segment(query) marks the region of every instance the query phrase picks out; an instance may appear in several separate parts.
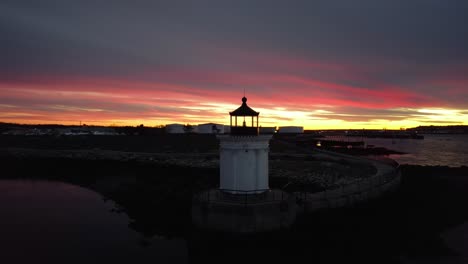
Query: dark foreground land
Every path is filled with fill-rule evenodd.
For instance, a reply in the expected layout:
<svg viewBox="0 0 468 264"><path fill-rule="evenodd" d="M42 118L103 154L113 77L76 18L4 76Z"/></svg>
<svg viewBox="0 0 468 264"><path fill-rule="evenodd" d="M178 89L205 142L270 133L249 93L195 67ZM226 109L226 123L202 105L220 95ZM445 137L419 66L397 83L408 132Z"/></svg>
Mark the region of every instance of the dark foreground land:
<svg viewBox="0 0 468 264"><path fill-rule="evenodd" d="M258 261L264 258L270 261L279 262L299 261L306 259L319 263L336 263L344 261L358 261L362 263L406 263L401 259L427 261L456 257L458 253L449 248L441 238L441 232L468 221L468 212L466 208L468 181L468 168L429 167L402 165L403 180L400 190L393 195L363 204L359 207L317 212L310 215L301 216L292 229L264 234L245 236L227 235L192 229L191 221L191 204L192 194L204 189L217 187L218 181L218 169L209 169L168 166L130 161L112 161L59 158L34 158L2 157L2 178L20 178L61 181L72 183L91 189L114 201L118 204L117 212L125 212L132 219L128 226L149 238L155 235L166 237L181 237L187 240L191 260L195 263L217 262L226 255L231 256L222 262L232 263L245 260ZM278 188L282 185L272 181L271 187Z"/></svg>
<svg viewBox="0 0 468 264"><path fill-rule="evenodd" d="M191 153L217 153L219 143L215 135L203 134L160 134L156 135L124 136L95 136L91 135L71 136L28 136L0 135L0 149L11 148L28 148L48 150L60 150L81 149L120 151L146 153L178 153L182 152ZM364 148L357 146L350 148L346 147L351 143L342 141L326 140L309 136L305 137L301 137L297 135L275 134L270 144L270 149L272 153L297 153L297 150L282 143L286 142L299 147L311 149L315 147L319 140L322 144L321 149L330 150L346 154L355 155L374 155L405 154L395 151L380 147Z"/></svg>
<svg viewBox="0 0 468 264"><path fill-rule="evenodd" d="M81 155L62 157L42 155L22 155L22 149L33 149L38 152L50 150L90 149L97 152L106 150L151 153L169 157L175 152L204 153L217 153L218 144L215 137L189 135L182 137L124 137L119 139L120 143L116 144L117 137L63 137L55 138L33 137L0 137L0 154L2 169L0 179L29 179L62 181L88 188L117 203L116 213L126 213L130 219L129 226L149 239L154 236L186 239L190 262L195 263L237 263L241 262L302 263L306 262L329 263L463 263L460 259L460 252L453 249L441 236L445 231L468 221L468 211L465 206L468 199L468 167L452 168L402 165L402 186L395 194L364 203L356 207L321 211L307 215L301 215L291 229L253 235L240 235L226 234L193 229L191 221L192 196L199 191L217 187L219 183L218 166L192 166L175 163L147 162L143 159L96 159ZM290 160L299 157L296 163L307 163L297 150L286 144L273 140L271 146L272 153L287 153ZM282 188L287 184L288 178L270 177L270 188ZM9 155L11 147L16 149L16 155Z"/></svg>

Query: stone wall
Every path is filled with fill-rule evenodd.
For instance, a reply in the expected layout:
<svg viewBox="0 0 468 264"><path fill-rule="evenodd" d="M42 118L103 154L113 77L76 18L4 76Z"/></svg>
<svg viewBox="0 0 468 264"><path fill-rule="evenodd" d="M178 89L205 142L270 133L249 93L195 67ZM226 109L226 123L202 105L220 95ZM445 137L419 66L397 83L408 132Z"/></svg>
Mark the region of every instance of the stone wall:
<svg viewBox="0 0 468 264"><path fill-rule="evenodd" d="M353 206L360 202L378 197L399 187L401 180L401 172L399 166L384 173L378 173L372 177L366 178L358 179L353 183L334 189L315 193L304 193L298 192L294 194L302 204L304 212L312 212L320 209Z"/></svg>

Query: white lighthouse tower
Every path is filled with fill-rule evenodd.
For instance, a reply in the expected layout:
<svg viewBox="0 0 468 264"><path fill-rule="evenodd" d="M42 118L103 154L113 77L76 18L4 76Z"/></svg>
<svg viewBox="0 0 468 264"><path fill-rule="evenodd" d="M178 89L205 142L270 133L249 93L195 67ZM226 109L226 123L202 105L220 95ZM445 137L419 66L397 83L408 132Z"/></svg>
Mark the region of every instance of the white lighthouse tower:
<svg viewBox="0 0 468 264"><path fill-rule="evenodd" d="M259 113L247 106L247 98L243 97L241 106L230 113L230 134L217 136L220 141L220 183L219 188L211 189L195 194L192 205L192 222L196 227L204 229L213 229L221 231L247 233L278 229L292 225L296 217L296 205L295 196L278 189L269 189L269 177L268 166L269 144L272 135L259 135Z"/></svg>
<svg viewBox="0 0 468 264"><path fill-rule="evenodd" d="M259 114L247 105L247 98L243 97L241 106L230 113L230 123L231 129L229 135L218 136L220 143L220 190L234 194L252 194L264 192L269 190L268 179L268 163L269 141L272 135L259 135L259 125L258 127Z"/></svg>

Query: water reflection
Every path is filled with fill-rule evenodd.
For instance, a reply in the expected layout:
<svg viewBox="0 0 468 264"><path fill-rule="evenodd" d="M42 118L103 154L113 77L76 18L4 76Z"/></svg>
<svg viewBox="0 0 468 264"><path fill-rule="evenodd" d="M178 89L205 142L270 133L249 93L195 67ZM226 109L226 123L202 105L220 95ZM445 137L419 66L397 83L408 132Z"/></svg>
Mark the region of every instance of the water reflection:
<svg viewBox="0 0 468 264"><path fill-rule="evenodd" d="M377 147L385 147L385 148L401 152L408 153L403 155L389 155L389 157L396 160L401 164L425 165L434 166L449 166L453 167L466 166L468 163L468 135L423 135L425 136L424 140L406 139L372 138L349 138L349 140L364 140L367 145L373 145Z"/></svg>
<svg viewBox="0 0 468 264"><path fill-rule="evenodd" d="M100 195L87 189L65 183L42 181L18 180L0 180L0 206L1 210L0 229L0 245L2 249L2 263L131 263L187 263L187 257L186 242L182 239L166 239L161 237L145 238L128 227L129 219L125 214L119 214L110 211L116 206L112 201L105 202Z"/></svg>
<svg viewBox="0 0 468 264"><path fill-rule="evenodd" d="M298 262L305 258L311 258L320 263L334 263L350 256L354 248L345 243L336 243L340 241L349 241L355 234L328 232L343 224L335 222L323 222L319 216L300 221L298 225L288 229L245 236L212 232L205 230L189 229L180 237L178 233L169 240L166 235L172 231L160 229L160 222L141 222L142 218L130 220L125 213L115 213L115 203L109 200L104 201L100 195L90 190L65 183L45 181L17 180L0 180L0 206L3 216L0 220L0 245L2 249L2 263L192 263L224 263L255 262L286 263L292 261ZM139 225L147 225L141 230L162 231L157 234L150 235L130 229L137 221ZM158 209L145 204L149 217ZM341 255L334 255L330 252L337 249L341 251ZM173 218L173 215L161 215L161 218ZM357 258L362 259L370 254L365 253ZM183 212L178 217L184 217Z"/></svg>
<svg viewBox="0 0 468 264"><path fill-rule="evenodd" d="M434 206L435 195L426 196L421 202L413 197L414 192L408 191L402 199L384 201L356 208L319 212L298 218L294 225L287 229L243 236L232 234L219 233L183 227L177 233L166 222L185 223L178 218L188 217L182 210L178 215L170 214L148 200L141 200L138 209L146 208L147 214L137 214L137 219L131 219L124 213L112 212L116 205L110 201L104 201L100 195L87 189L65 183L42 181L18 180L0 180L0 242L2 263L215 263L301 263L305 260L317 263L400 263L400 256L412 250L420 255L443 255L444 245L439 236L439 228L431 220L450 204L467 199L450 199L440 208ZM149 230L150 234L133 230L135 225L142 230ZM165 220L151 221L157 214ZM451 197L447 193L439 197ZM126 199L136 199L133 195ZM414 184L420 187L420 181ZM187 204L190 209L190 199Z"/></svg>

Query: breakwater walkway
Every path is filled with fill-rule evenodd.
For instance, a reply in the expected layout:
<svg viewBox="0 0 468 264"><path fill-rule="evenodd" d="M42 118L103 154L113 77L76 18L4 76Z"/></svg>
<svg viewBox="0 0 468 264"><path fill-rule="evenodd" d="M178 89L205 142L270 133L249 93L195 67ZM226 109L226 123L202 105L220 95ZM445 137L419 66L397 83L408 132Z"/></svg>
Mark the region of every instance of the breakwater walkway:
<svg viewBox="0 0 468 264"><path fill-rule="evenodd" d="M355 163L354 165L369 165L369 163L376 168L376 174L369 176L356 178L355 180L342 185L316 192L299 192L287 193L282 190L273 189L260 194L248 194L231 197L216 189L209 190L195 195L193 200L192 211L192 220L195 226L206 229L213 229L236 233L251 233L268 231L283 228L287 228L293 224L299 215L310 213L318 210L354 206L361 202L379 197L399 187L401 179L400 167L397 163L372 160L325 151L319 150L302 150L310 153L315 158L329 161Z"/></svg>
<svg viewBox="0 0 468 264"><path fill-rule="evenodd" d="M399 164L395 161L389 159L385 161L353 156L314 148L310 149L298 146L283 140L278 140L280 144L284 144L294 148L300 149L303 153L308 153L317 159L332 160L339 162L343 160L357 165L362 164L370 164L376 168L376 173L369 177L358 177L352 182L334 188L312 193L308 192L296 192L293 194L301 205L303 212L312 212L320 209L329 208L335 208L349 206L353 206L360 202L381 196L390 191L392 191L399 187L401 180L401 173Z"/></svg>
<svg viewBox="0 0 468 264"><path fill-rule="evenodd" d="M348 161L360 163L370 163L378 170L375 174L369 177L363 178L358 178L354 181L333 189L326 189L322 191L313 193L300 192L296 192L295 195L300 203L304 212L312 212L320 209L353 206L360 202L379 197L398 188L401 181L401 173L399 164L395 162L392 164L381 161L367 159L319 150L315 150L316 154L328 158L344 159Z"/></svg>

